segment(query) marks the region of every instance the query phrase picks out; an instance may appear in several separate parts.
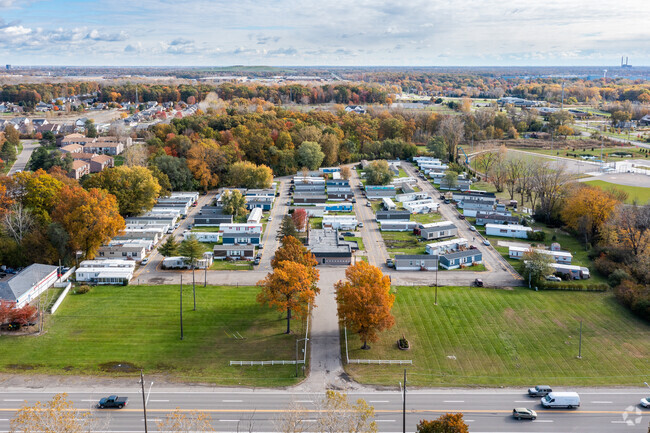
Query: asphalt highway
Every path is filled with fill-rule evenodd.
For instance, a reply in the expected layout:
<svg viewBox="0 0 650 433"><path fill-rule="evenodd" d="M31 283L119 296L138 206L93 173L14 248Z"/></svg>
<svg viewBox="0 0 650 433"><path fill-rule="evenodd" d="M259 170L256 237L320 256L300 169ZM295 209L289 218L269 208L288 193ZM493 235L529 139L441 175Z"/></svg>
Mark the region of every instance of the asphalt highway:
<svg viewBox="0 0 650 433"><path fill-rule="evenodd" d="M542 409L538 398L528 398L524 389L440 390L414 390L407 393L406 430L412 432L421 419L433 419L447 412L462 412L471 432L646 432L650 418L650 410L639 408L638 401L648 393L641 388L631 389L590 389L578 390L581 396L581 407L573 410L559 409ZM286 391L241 390L203 390L192 387L163 390L147 383L146 394L149 431L158 431L156 423L177 408L187 412L198 410L208 413L216 430L220 432L278 432L276 421L287 409L299 407L304 410L303 420L307 426L314 423L319 411L318 403L324 394ZM67 390L69 399L73 401L75 408L91 410L100 421L103 432L144 432L142 395L138 383L132 387L123 390L109 389ZM348 394L352 401L362 397L375 408L375 418L380 432L402 432L402 394L397 390L352 392ZM49 400L58 390L0 390L0 432L9 431L9 420L21 405ZM93 407L99 398L114 393L129 397L129 405L123 410L100 410ZM513 407L529 407L539 412L536 421L512 419L511 414Z"/></svg>

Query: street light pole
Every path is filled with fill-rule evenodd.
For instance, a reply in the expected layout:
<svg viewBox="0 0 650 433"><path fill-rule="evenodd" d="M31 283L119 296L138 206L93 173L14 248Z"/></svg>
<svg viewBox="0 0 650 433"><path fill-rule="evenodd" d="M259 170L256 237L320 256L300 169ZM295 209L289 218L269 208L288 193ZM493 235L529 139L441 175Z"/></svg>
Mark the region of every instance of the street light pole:
<svg viewBox="0 0 650 433"><path fill-rule="evenodd" d="M180 292L180 328L181 334L180 339L183 340L183 319L182 315L183 311L183 296L182 275L181 273Z"/></svg>
<svg viewBox="0 0 650 433"><path fill-rule="evenodd" d="M297 339L295 343L296 345L295 350L296 348L295 371L295 377L298 377L298 362L299 352L298 343L302 341L309 341L309 338L305 338L303 339Z"/></svg>
<svg viewBox="0 0 650 433"><path fill-rule="evenodd" d="M146 406L146 402L144 386L144 381L143 372L141 369L141 379L142 395L143 403L144 423L144 429L145 433L148 433L147 418Z"/></svg>
<svg viewBox="0 0 650 433"><path fill-rule="evenodd" d="M404 374L403 395L403 433L406 433L406 369L404 369Z"/></svg>

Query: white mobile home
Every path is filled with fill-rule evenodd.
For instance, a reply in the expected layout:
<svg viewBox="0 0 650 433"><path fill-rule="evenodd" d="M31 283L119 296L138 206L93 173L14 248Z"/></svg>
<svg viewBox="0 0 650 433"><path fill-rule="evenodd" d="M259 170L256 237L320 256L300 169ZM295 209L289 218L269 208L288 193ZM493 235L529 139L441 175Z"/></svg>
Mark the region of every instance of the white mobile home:
<svg viewBox="0 0 650 433"><path fill-rule="evenodd" d="M263 226L261 223L252 224L244 223L234 223L230 224L221 224L219 227L220 231L225 234L231 233L240 234L261 234Z"/></svg>
<svg viewBox="0 0 650 433"><path fill-rule="evenodd" d="M533 229L529 227L520 225L512 224L507 225L495 224L485 224L486 232L487 236L498 236L515 238L528 239L528 233L533 231Z"/></svg>
<svg viewBox="0 0 650 433"><path fill-rule="evenodd" d="M425 199L413 201L405 202L403 204L404 209L412 213L422 213L437 212L439 204L435 203L433 199L429 198L430 199Z"/></svg>
<svg viewBox="0 0 650 433"><path fill-rule="evenodd" d="M327 215L323 216L322 227L325 228L348 230L352 230L356 228L358 224L357 218L353 215L342 215L334 216Z"/></svg>
<svg viewBox="0 0 650 433"><path fill-rule="evenodd" d="M398 207L396 205L391 198L387 197L383 197L382 200L385 210L394 210Z"/></svg>
<svg viewBox="0 0 650 433"><path fill-rule="evenodd" d="M252 209L248 217L247 222L248 223L260 223L263 215L263 211L262 208L257 207Z"/></svg>
<svg viewBox="0 0 650 433"><path fill-rule="evenodd" d="M590 278L590 273L588 268L579 266L563 264L555 263L549 264L554 270L555 273L559 273L569 275L571 279L577 280L578 279L586 279Z"/></svg>
<svg viewBox="0 0 650 433"><path fill-rule="evenodd" d="M426 245L426 253L432 255L438 255L445 254L451 252L457 251L461 248L468 248L468 241L464 238L458 238L445 241L432 243Z"/></svg>
<svg viewBox="0 0 650 433"><path fill-rule="evenodd" d="M556 263L563 264L571 264L572 260L572 255L570 252L562 251L555 251L540 249L534 249L534 251L551 256L555 261ZM531 250L531 248L511 246L509 248L509 257L513 259L522 259L525 253Z"/></svg>
<svg viewBox="0 0 650 433"><path fill-rule="evenodd" d="M379 221L380 225L380 231L411 231L417 227L418 223L414 221L406 221L383 220Z"/></svg>
<svg viewBox="0 0 650 433"><path fill-rule="evenodd" d="M220 242L219 241L221 234L220 232L212 232L190 231L183 231L183 238L186 240L190 238L191 236L195 236L199 242L214 243Z"/></svg>
<svg viewBox="0 0 650 433"><path fill-rule="evenodd" d="M398 194L395 197L396 200L401 203L426 199L430 198L428 194L424 192L415 192L411 193Z"/></svg>

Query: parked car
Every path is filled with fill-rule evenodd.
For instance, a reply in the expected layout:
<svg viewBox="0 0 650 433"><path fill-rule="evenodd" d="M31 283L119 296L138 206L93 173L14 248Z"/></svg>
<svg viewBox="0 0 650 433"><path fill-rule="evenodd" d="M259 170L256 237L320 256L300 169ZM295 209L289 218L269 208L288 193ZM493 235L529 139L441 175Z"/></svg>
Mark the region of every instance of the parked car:
<svg viewBox="0 0 650 433"><path fill-rule="evenodd" d="M141 265L145 265L149 262L149 258L147 257L143 258L141 261Z"/></svg>
<svg viewBox="0 0 650 433"><path fill-rule="evenodd" d="M484 287L484 283L483 283L482 279L477 279L479 278L475 279L474 284L477 287Z"/></svg>
<svg viewBox="0 0 650 433"><path fill-rule="evenodd" d="M270 221L268 222L272 221L273 217L272 219L272 216L269 216L267 221Z"/></svg>
<svg viewBox="0 0 650 433"><path fill-rule="evenodd" d="M369 207L373 206L372 205L370 202L367 202L366 206Z"/></svg>
<svg viewBox="0 0 650 433"><path fill-rule="evenodd" d="M358 227L363 228L364 226L363 222L359 222L358 225Z"/></svg>
<svg viewBox="0 0 650 433"><path fill-rule="evenodd" d="M394 262L392 258L388 258L386 261L386 266L390 268L394 267Z"/></svg>
<svg viewBox="0 0 650 433"><path fill-rule="evenodd" d="M445 195L441 194L439 198L441 199L439 200L444 200L446 199Z"/></svg>
<svg viewBox="0 0 650 433"><path fill-rule="evenodd" d="M541 399L541 403L544 408L564 407L568 409L576 408L580 406L580 399L579 395L575 392L551 392Z"/></svg>
<svg viewBox="0 0 650 433"><path fill-rule="evenodd" d="M354 235L354 233L350 232L346 232L342 233L343 236L348 237L353 237Z"/></svg>
<svg viewBox="0 0 650 433"><path fill-rule="evenodd" d="M640 401L640 405L645 408L650 408L650 396L643 398Z"/></svg>
<svg viewBox="0 0 650 433"><path fill-rule="evenodd" d="M528 395L532 397L543 397L552 392L552 388L546 385L538 385L536 386L528 389Z"/></svg>
<svg viewBox="0 0 650 433"><path fill-rule="evenodd" d="M121 409L128 404L128 397L119 397L116 395L112 395L105 398L100 399L98 403L97 407L101 409L108 408L116 408Z"/></svg>
<svg viewBox="0 0 650 433"><path fill-rule="evenodd" d="M458 218L461 220L464 220L465 218L466 217L462 214L459 214Z"/></svg>
<svg viewBox="0 0 650 433"><path fill-rule="evenodd" d="M513 418L514 418L518 420L525 419L529 419L534 420L537 418L537 414L534 410L525 408L514 408L512 414Z"/></svg>
<svg viewBox="0 0 650 433"><path fill-rule="evenodd" d="M259 257L255 257L254 262L253 260L253 265L259 265L261 259Z"/></svg>
<svg viewBox="0 0 650 433"><path fill-rule="evenodd" d="M356 203L356 199L353 198L351 202L354 203Z"/></svg>
<svg viewBox="0 0 650 433"><path fill-rule="evenodd" d="M262 243L261 242L258 246L258 250L259 248L260 250L264 248L264 244Z"/></svg>
<svg viewBox="0 0 650 433"><path fill-rule="evenodd" d="M471 226L469 227L470 231L476 231L476 228L473 226Z"/></svg>
<svg viewBox="0 0 650 433"><path fill-rule="evenodd" d="M474 245L470 245L469 248L470 250L474 250L479 249Z"/></svg>
<svg viewBox="0 0 650 433"><path fill-rule="evenodd" d="M548 281L561 282L562 280L561 278L554 275L549 275L544 278Z"/></svg>
<svg viewBox="0 0 650 433"><path fill-rule="evenodd" d="M483 242L484 245L489 246L490 246L490 241L486 239L484 239Z"/></svg>
<svg viewBox="0 0 650 433"><path fill-rule="evenodd" d="M450 200L448 199L444 199L444 204L450 204Z"/></svg>

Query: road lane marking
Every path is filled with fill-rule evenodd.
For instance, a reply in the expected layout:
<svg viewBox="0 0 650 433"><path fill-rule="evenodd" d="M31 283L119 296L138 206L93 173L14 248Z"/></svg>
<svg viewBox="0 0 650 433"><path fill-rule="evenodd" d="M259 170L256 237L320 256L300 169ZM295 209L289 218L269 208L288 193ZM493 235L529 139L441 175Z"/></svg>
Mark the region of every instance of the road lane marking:
<svg viewBox="0 0 650 433"><path fill-rule="evenodd" d="M220 422L240 422L240 420L236 419L237 420L229 419L219 419Z"/></svg>
<svg viewBox="0 0 650 433"><path fill-rule="evenodd" d="M471 419L465 419L462 421L467 422L475 422L475 420Z"/></svg>
<svg viewBox="0 0 650 433"><path fill-rule="evenodd" d="M242 400L222 400L222 402L227 403L240 403L244 401Z"/></svg>
<svg viewBox="0 0 650 433"><path fill-rule="evenodd" d="M389 401L387 400L370 400L369 403L389 403Z"/></svg>
<svg viewBox="0 0 650 433"><path fill-rule="evenodd" d="M395 422L395 420L375 420L375 422Z"/></svg>
<svg viewBox="0 0 650 433"><path fill-rule="evenodd" d="M23 402L26 400L22 399L3 399L3 401L8 402Z"/></svg>
<svg viewBox="0 0 650 433"><path fill-rule="evenodd" d="M463 403L466 401L462 400L445 400L442 402L447 403Z"/></svg>
<svg viewBox="0 0 650 433"><path fill-rule="evenodd" d="M616 421L611 421L611 423L619 424L623 424L627 422L626 421L618 420Z"/></svg>
<svg viewBox="0 0 650 433"><path fill-rule="evenodd" d="M95 402L99 400L94 399L83 399L80 401L85 402Z"/></svg>
<svg viewBox="0 0 650 433"><path fill-rule="evenodd" d="M553 420L533 420L533 422L540 423L551 423L555 421Z"/></svg>
<svg viewBox="0 0 650 433"><path fill-rule="evenodd" d="M157 400L156 400L153 399L148 401L152 402L168 402L171 400Z"/></svg>
<svg viewBox="0 0 650 433"><path fill-rule="evenodd" d="M313 403L313 400L296 400L295 403Z"/></svg>
<svg viewBox="0 0 650 433"><path fill-rule="evenodd" d="M526 403L535 402L535 400L517 400L519 401L514 401L514 403Z"/></svg>
<svg viewBox="0 0 650 433"><path fill-rule="evenodd" d="M597 404L611 404L614 402L610 401L593 401L590 403Z"/></svg>

